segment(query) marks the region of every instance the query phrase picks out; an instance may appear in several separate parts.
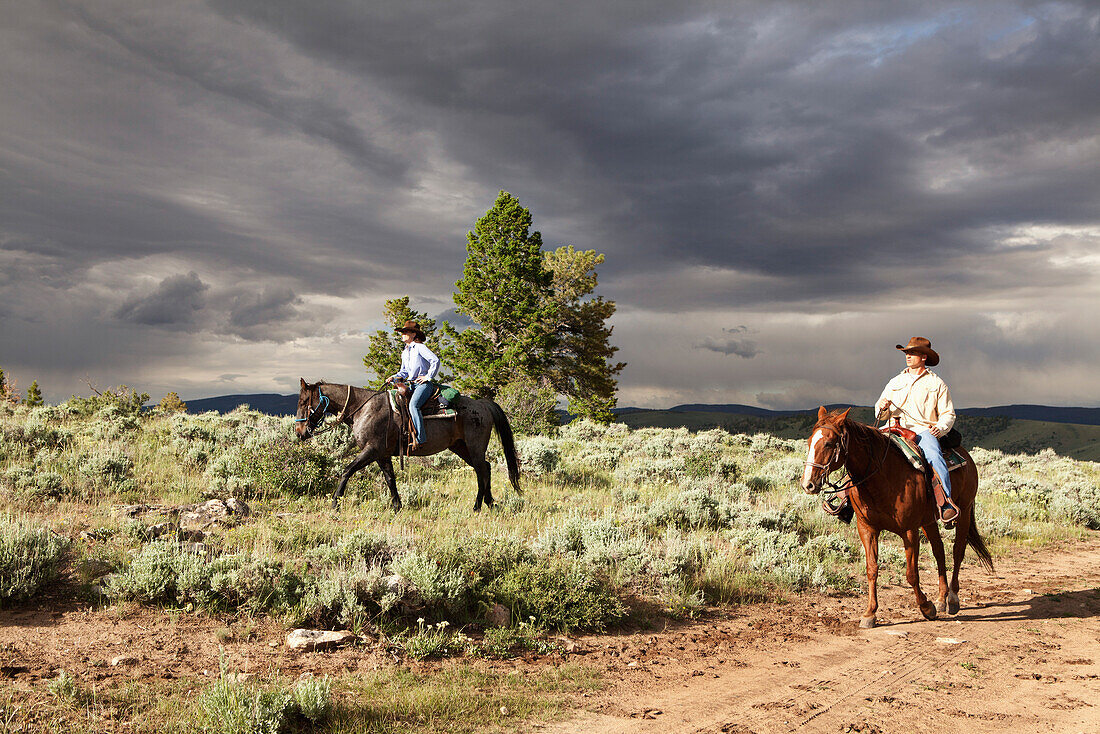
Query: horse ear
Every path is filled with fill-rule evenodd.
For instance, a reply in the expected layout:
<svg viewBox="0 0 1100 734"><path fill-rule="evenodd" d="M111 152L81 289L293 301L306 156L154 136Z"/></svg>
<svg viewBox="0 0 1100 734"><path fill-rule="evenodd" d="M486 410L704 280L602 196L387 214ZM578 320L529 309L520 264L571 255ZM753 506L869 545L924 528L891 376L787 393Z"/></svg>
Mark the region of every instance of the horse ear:
<svg viewBox="0 0 1100 734"><path fill-rule="evenodd" d="M819 407L819 411L817 416L817 420L820 421L824 418L827 413L826 408L823 406Z"/></svg>
<svg viewBox="0 0 1100 734"><path fill-rule="evenodd" d="M846 421L849 412L850 412L851 408L849 408L839 415L837 423L842 423Z"/></svg>
<svg viewBox="0 0 1100 734"><path fill-rule="evenodd" d="M304 379L300 377L300 385L302 389L306 388L307 384Z"/></svg>

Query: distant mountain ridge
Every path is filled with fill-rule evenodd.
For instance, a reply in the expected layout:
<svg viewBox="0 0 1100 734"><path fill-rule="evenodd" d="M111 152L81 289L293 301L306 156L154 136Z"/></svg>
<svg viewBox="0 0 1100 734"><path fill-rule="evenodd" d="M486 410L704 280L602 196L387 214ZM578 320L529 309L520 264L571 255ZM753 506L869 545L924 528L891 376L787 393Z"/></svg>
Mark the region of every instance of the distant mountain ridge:
<svg viewBox="0 0 1100 734"><path fill-rule="evenodd" d="M1100 408L1064 407L1023 404L979 408L958 408L959 415L988 417L997 416L1026 420L1087 425L1100 425ZM245 403L254 410L273 415L294 415L297 404L297 394L285 395L264 393L220 396L186 401L188 412L197 413L212 411L226 413ZM659 413L723 413L768 418L788 417L813 412L816 408L801 410L773 410L740 404L684 404L665 409L654 409L627 407L616 409L616 414L626 415L646 412ZM829 410L849 407L845 404L826 405Z"/></svg>

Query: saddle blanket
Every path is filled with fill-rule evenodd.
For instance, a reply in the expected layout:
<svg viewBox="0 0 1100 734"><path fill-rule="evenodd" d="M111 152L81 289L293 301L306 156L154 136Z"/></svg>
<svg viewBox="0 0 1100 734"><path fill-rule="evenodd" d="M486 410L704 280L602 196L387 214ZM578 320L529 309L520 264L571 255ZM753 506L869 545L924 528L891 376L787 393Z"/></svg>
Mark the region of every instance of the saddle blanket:
<svg viewBox="0 0 1100 734"><path fill-rule="evenodd" d="M921 452L901 436L890 433L886 434L903 452L914 468L923 472L925 468L925 461ZM964 466L966 462L965 457L956 449L944 450L944 458L950 472Z"/></svg>

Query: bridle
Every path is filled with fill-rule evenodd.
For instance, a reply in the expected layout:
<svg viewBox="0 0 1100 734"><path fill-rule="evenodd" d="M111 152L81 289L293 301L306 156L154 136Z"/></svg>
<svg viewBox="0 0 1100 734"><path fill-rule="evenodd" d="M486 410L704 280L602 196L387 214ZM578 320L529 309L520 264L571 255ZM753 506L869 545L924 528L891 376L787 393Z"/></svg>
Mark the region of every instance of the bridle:
<svg viewBox="0 0 1100 734"><path fill-rule="evenodd" d="M354 388L350 385L347 386L347 395L343 407L337 415L335 421L320 430L315 430L322 423L332 404L330 399L321 392L319 384L312 389L317 391L319 398L316 406L312 407L308 416L304 418L294 418L295 423L306 423L310 437L321 434L333 429L338 425L342 423L345 417L351 418L372 399L385 390L377 390L349 413L347 411Z"/></svg>
<svg viewBox="0 0 1100 734"><path fill-rule="evenodd" d="M833 449L832 456L823 464L807 460L804 464L824 471L819 492L823 497L823 504L830 510L837 511L842 503L837 497L869 479L881 470L890 449L889 440L885 443L883 455L879 460L877 466L870 473L858 480L853 479L849 470L845 467L845 473L838 482L829 481L829 474L844 465L848 455L848 448L850 433L847 429L835 428L839 439Z"/></svg>

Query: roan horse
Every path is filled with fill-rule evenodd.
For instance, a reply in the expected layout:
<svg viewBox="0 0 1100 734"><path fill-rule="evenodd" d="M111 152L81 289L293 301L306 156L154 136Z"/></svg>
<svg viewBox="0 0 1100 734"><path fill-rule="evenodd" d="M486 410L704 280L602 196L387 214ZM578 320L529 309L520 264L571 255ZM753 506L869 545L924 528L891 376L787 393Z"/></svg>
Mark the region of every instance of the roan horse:
<svg viewBox="0 0 1100 734"><path fill-rule="evenodd" d="M321 381L310 384L301 379L295 430L300 440L309 439L324 422L327 414L337 414L337 420L349 426L360 452L344 470L333 496L333 508L339 508L339 501L351 476L371 463L377 463L388 486L394 511L400 510L401 504L391 457L398 454L403 438L385 390L377 391ZM510 483L519 493L519 467L512 430L504 411L492 400L463 397L452 401L457 417L424 420L425 441L410 455L427 456L449 449L476 470L478 489L473 511L479 511L483 503L491 508L494 502L490 488L491 466L484 456L495 425L505 455Z"/></svg>
<svg viewBox="0 0 1100 734"><path fill-rule="evenodd" d="M857 527L865 552L869 604L859 626L867 629L876 625L879 533L886 529L902 537L906 558L906 578L913 589L918 607L926 619L935 619L938 611L954 614L959 610L959 571L967 545L974 549L983 565L992 570L992 560L974 522L974 502L978 484L977 471L972 458L965 452L966 465L951 475L952 499L959 509L953 551L953 571L950 587L947 582L944 548L937 523L938 516L934 501L930 497L925 476L914 468L893 441L875 428L848 419L848 411L829 413L822 406L810 437L802 488L810 494L818 494L826 484L834 491L846 488L857 520ZM931 545L938 569L939 591L936 606L920 590L918 560L921 528ZM840 486L827 481L828 475L842 467L848 472L848 479Z"/></svg>

